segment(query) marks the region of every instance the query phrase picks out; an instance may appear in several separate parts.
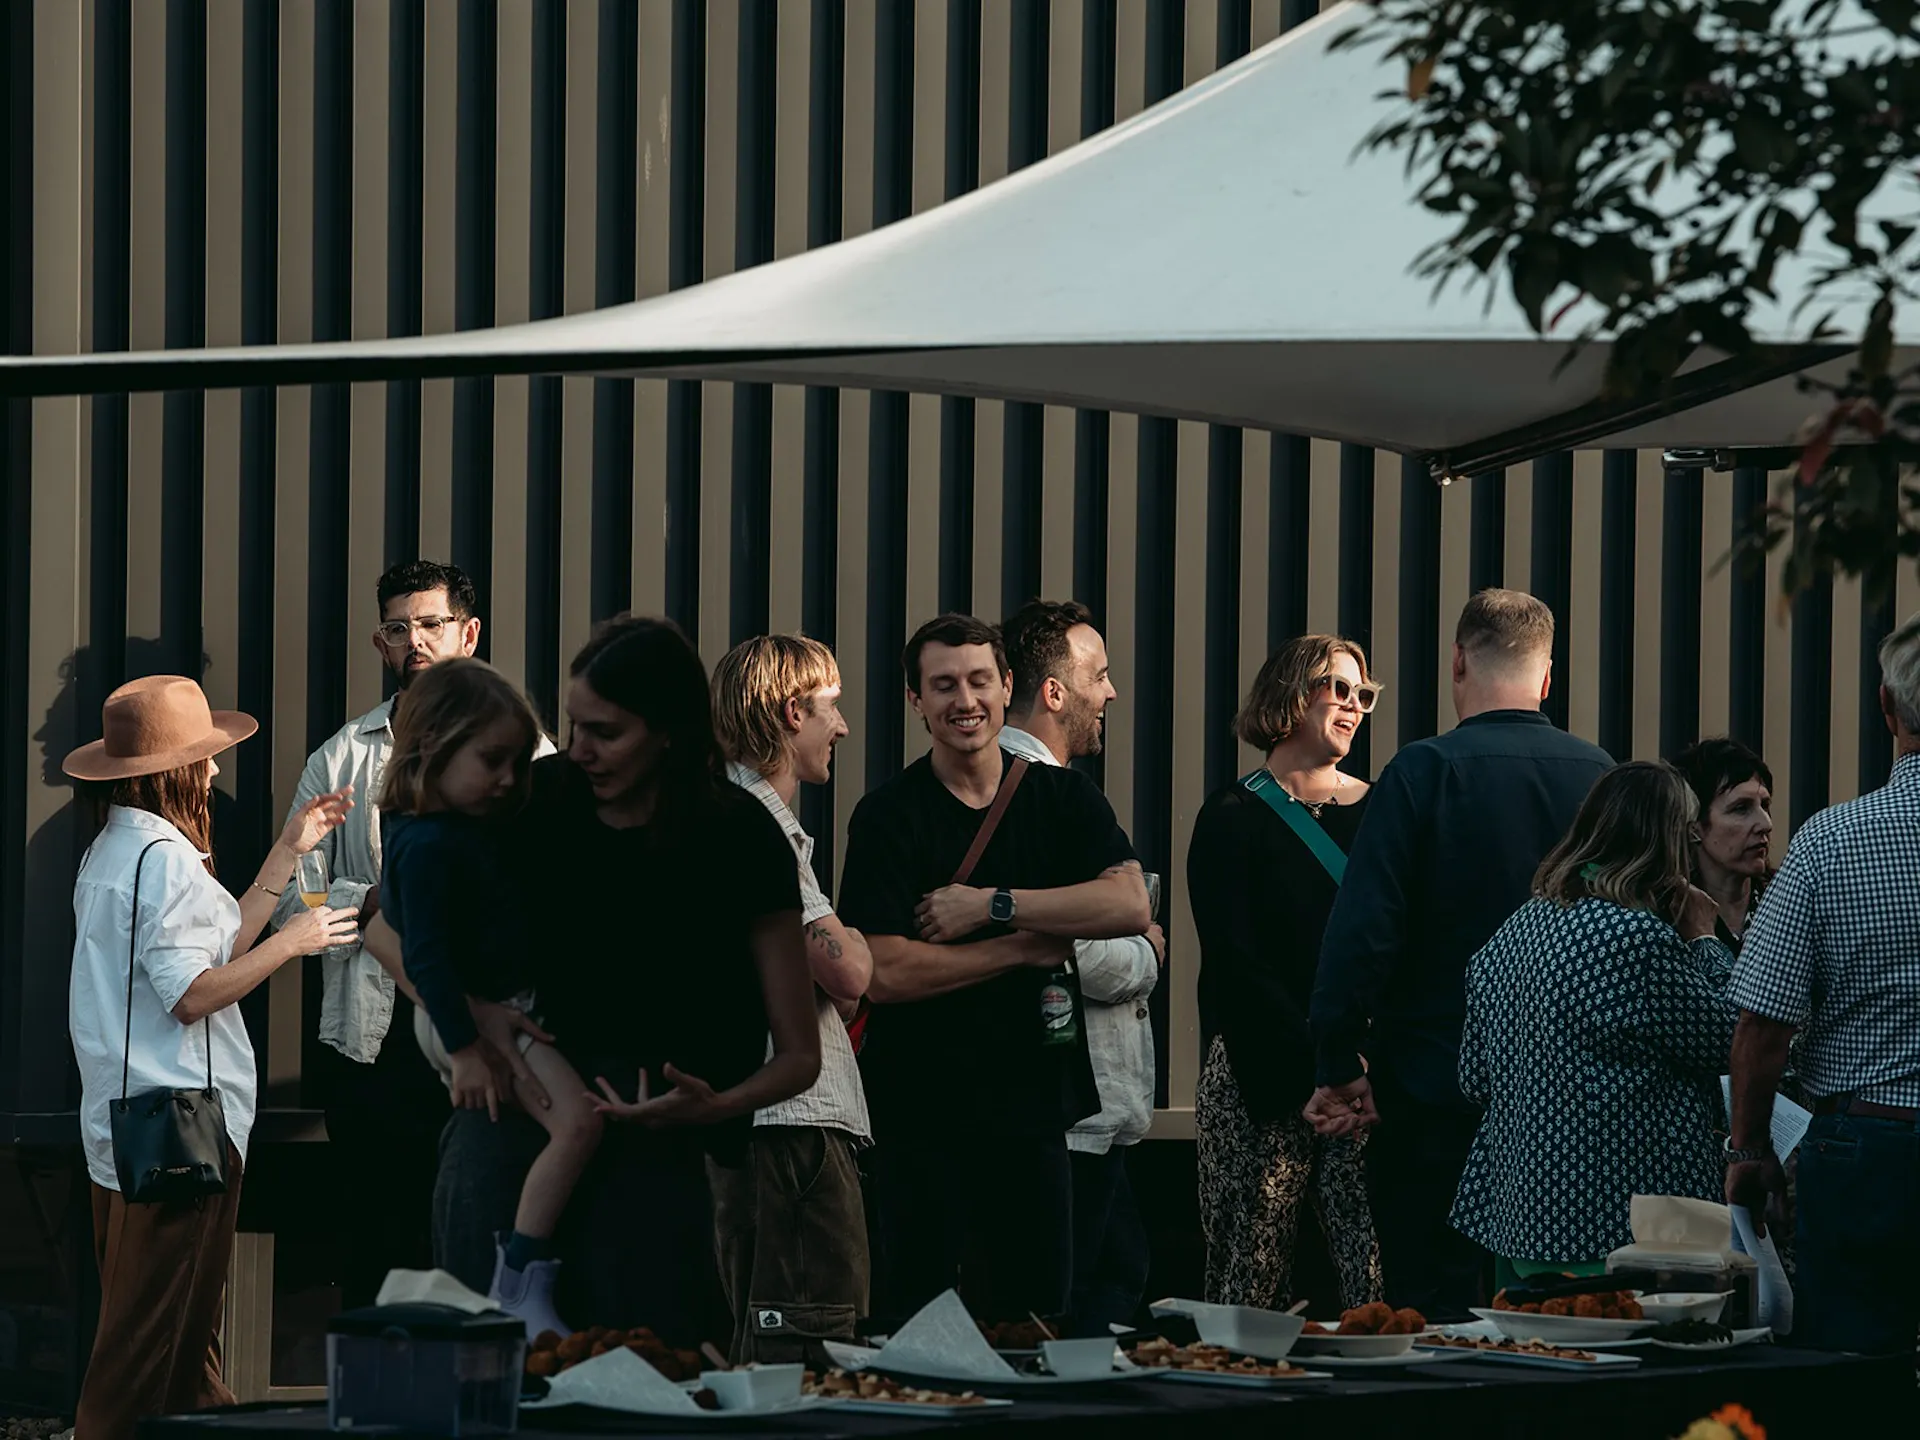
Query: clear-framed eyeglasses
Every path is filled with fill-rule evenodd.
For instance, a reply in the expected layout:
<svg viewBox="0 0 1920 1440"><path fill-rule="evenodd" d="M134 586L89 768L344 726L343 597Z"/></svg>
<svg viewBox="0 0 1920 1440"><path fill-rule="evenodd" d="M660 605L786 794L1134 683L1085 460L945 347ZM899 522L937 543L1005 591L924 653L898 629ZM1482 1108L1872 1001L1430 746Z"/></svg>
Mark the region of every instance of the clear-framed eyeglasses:
<svg viewBox="0 0 1920 1440"><path fill-rule="evenodd" d="M460 624L459 616L443 615L384 622L377 627L376 634L381 641L393 649L407 645L416 630L430 642L438 641L447 626Z"/></svg>

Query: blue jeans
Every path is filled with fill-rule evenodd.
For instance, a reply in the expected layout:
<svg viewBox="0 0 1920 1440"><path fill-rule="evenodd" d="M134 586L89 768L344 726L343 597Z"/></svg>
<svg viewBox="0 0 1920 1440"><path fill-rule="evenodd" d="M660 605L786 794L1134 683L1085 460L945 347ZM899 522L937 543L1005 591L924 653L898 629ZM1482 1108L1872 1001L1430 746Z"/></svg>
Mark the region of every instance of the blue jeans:
<svg viewBox="0 0 1920 1440"><path fill-rule="evenodd" d="M1911 1123L1833 1114L1815 1117L1798 1150L1794 1345L1815 1349L1880 1354L1913 1351L1920 1322L1920 1131Z"/></svg>

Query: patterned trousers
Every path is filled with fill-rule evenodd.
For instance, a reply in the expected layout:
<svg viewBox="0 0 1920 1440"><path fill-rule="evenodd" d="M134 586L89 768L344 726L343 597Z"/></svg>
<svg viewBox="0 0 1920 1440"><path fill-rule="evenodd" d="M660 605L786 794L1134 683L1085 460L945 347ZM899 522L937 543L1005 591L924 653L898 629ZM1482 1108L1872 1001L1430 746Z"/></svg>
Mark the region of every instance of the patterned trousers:
<svg viewBox="0 0 1920 1440"><path fill-rule="evenodd" d="M1293 1303L1292 1275L1301 1206L1312 1198L1336 1265L1344 1306L1352 1308L1381 1298L1381 1269L1362 1166L1363 1136L1325 1140L1299 1115L1276 1121L1255 1121L1248 1113L1231 1070L1223 1038L1213 1039L1198 1086L1195 1111L1200 1211L1206 1246L1205 1299L1210 1302L1283 1309Z"/></svg>

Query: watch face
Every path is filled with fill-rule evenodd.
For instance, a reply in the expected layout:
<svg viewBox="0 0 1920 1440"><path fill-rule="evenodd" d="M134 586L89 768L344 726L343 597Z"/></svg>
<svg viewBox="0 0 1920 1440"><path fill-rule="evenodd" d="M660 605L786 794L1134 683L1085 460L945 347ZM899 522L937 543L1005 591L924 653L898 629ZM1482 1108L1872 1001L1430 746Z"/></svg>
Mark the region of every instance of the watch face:
<svg viewBox="0 0 1920 1440"><path fill-rule="evenodd" d="M990 899L990 918L997 923L1005 923L1013 919L1014 907L1011 893L1004 891L996 891Z"/></svg>

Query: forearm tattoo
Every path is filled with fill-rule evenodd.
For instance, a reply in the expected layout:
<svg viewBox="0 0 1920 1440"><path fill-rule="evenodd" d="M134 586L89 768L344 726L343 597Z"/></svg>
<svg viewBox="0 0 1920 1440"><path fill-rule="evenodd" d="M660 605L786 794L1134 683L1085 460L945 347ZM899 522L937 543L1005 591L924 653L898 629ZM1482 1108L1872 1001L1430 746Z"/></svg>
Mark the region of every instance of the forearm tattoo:
<svg viewBox="0 0 1920 1440"><path fill-rule="evenodd" d="M806 937L811 942L821 945L824 949L829 960L839 960L843 953L842 945L824 925L817 921L808 924L805 928Z"/></svg>

